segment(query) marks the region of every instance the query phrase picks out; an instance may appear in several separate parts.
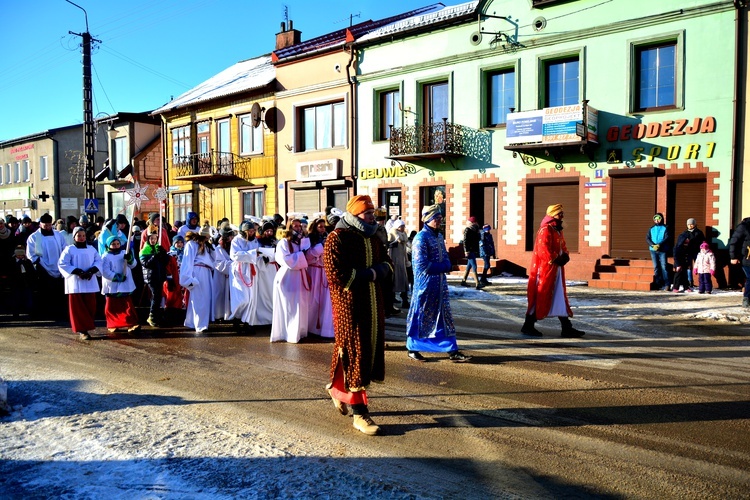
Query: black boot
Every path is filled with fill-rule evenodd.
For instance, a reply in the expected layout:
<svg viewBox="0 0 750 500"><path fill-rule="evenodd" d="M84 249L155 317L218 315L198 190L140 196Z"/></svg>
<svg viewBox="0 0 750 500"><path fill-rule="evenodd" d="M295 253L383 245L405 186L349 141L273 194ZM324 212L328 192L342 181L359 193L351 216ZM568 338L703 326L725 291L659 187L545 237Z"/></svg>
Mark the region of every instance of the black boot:
<svg viewBox="0 0 750 500"><path fill-rule="evenodd" d="M521 332L526 335L540 337L544 335L533 326L536 321L535 314L528 315L528 313L525 318L525 321L522 327Z"/></svg>
<svg viewBox="0 0 750 500"><path fill-rule="evenodd" d="M410 304L408 298L408 293L406 292L401 292L400 296L401 300L401 307L404 308L409 308Z"/></svg>
<svg viewBox="0 0 750 500"><path fill-rule="evenodd" d="M562 326L562 330L561 335L564 338L576 338L584 336L585 332L578 330L573 327L571 322L568 317L559 317L560 322Z"/></svg>

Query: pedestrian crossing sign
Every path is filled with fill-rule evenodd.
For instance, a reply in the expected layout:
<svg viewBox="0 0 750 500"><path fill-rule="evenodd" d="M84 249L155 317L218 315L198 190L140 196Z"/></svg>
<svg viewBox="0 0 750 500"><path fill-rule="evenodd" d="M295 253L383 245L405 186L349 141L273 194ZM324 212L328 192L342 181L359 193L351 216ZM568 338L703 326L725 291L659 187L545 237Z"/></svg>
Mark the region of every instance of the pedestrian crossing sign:
<svg viewBox="0 0 750 500"><path fill-rule="evenodd" d="M98 199L85 199L84 202L84 209L85 213L97 213L98 211Z"/></svg>

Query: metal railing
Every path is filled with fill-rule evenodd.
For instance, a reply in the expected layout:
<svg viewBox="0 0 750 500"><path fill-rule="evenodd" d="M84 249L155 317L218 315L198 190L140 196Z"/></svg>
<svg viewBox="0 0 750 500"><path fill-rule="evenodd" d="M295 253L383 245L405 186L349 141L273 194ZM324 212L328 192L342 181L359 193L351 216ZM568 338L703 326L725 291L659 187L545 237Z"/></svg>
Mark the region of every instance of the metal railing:
<svg viewBox="0 0 750 500"><path fill-rule="evenodd" d="M461 125L447 122L444 118L440 123L418 124L399 128L391 126L389 145L390 157L420 154L441 153L472 157L480 160L489 161L490 157L490 136L488 132L474 129Z"/></svg>
<svg viewBox="0 0 750 500"><path fill-rule="evenodd" d="M233 176L241 178L248 178L251 172L251 166L253 158L239 156L233 153L227 152L212 151L207 153L197 153L181 156L173 156L171 159L171 164L175 177L208 176Z"/></svg>

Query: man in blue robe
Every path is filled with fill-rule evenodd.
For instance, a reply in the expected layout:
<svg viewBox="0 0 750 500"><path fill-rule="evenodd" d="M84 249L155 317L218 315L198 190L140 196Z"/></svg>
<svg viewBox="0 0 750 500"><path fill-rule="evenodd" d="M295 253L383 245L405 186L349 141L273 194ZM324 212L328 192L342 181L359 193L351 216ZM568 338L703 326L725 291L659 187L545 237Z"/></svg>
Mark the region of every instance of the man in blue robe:
<svg viewBox="0 0 750 500"><path fill-rule="evenodd" d="M420 352L448 352L450 361L461 362L468 361L471 357L462 353L458 349L450 306L447 282L445 274L451 270L451 264L443 236L439 231L443 218L438 204L424 208L422 220L424 224L422 229L415 237L412 244L412 264L414 275L413 295L407 319L407 340L406 345L409 357L417 361L428 361Z"/></svg>

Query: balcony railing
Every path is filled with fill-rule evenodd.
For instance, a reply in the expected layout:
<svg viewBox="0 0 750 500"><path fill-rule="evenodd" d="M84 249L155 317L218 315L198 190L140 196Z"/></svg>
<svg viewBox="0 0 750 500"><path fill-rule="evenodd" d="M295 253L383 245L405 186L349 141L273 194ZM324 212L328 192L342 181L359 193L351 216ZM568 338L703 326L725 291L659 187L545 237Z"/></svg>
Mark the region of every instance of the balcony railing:
<svg viewBox="0 0 750 500"><path fill-rule="evenodd" d="M247 179L273 175L273 166L269 173L263 164L266 157L244 157L228 152L212 151L208 153L196 153L189 155L171 157L171 168L175 179L206 178L224 179L231 178ZM271 156L270 160L271 166L274 160Z"/></svg>
<svg viewBox="0 0 750 500"><path fill-rule="evenodd" d="M488 132L474 129L461 125L448 122L446 118L441 122L402 127L402 128L391 127L390 131L389 152L389 158L401 159L418 158L437 158L445 155L457 157L470 157L488 162L491 156L490 145L490 136Z"/></svg>

